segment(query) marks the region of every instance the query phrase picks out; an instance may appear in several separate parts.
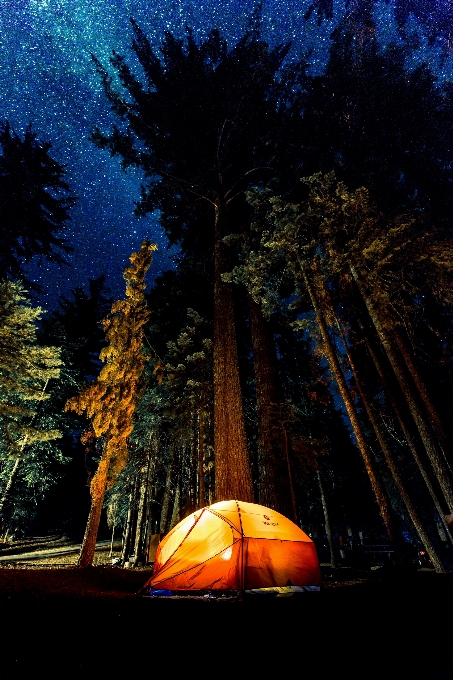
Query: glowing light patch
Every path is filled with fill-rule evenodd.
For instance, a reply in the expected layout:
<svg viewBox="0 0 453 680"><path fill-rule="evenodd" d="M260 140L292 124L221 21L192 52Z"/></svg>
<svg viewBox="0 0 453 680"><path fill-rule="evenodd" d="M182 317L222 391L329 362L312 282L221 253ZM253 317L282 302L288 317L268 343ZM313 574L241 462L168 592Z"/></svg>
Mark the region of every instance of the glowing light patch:
<svg viewBox="0 0 453 680"><path fill-rule="evenodd" d="M231 557L233 552L232 547L231 545L230 547L225 550L222 555L222 558L225 560L229 560Z"/></svg>

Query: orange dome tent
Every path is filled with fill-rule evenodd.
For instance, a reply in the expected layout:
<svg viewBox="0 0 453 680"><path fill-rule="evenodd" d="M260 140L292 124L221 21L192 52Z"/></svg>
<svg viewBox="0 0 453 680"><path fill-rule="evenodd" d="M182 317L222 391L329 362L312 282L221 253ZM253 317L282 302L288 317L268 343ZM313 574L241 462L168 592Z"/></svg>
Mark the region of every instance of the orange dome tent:
<svg viewBox="0 0 453 680"><path fill-rule="evenodd" d="M315 546L310 538L295 524L283 515L263 506L234 500L216 503L191 514L172 529L159 544L152 577L145 585L160 589L179 590L228 589L239 590L291 585L321 585L321 575Z"/></svg>

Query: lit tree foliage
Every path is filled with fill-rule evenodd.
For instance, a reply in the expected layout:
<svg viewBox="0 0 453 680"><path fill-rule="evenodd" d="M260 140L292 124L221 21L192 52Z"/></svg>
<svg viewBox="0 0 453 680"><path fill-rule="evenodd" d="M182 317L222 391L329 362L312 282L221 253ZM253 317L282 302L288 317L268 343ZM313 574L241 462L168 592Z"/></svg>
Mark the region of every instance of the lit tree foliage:
<svg viewBox="0 0 453 680"><path fill-rule="evenodd" d="M53 431L40 431L28 424L36 413L27 404L48 399L45 389L49 380L59 378L61 365L60 350L56 347L38 346L36 342L36 322L41 316L43 309L31 307L25 295L25 291L21 284L3 281L0 285L0 415L2 422L4 435L8 442L11 451L17 452L19 448L34 441L51 439L60 435Z"/></svg>
<svg viewBox="0 0 453 680"><path fill-rule="evenodd" d="M123 551L124 559L133 554L136 562L146 553L147 541L152 533L163 533L182 516L204 506L207 498L212 500L214 491L212 453L212 343L209 325L194 309L187 309L188 323L180 331L176 340L168 340L165 354L159 359L154 348L154 341L163 328L153 319L146 333L154 354L144 371L144 386L134 417L134 430L130 439L131 449L126 467L109 493L108 502L113 503L120 499L116 515L117 525L123 525L125 531ZM160 303L165 308L167 304L160 299Z"/></svg>
<svg viewBox="0 0 453 680"><path fill-rule="evenodd" d="M436 247L426 248L420 264L414 263L414 248L419 251L425 241L432 244L434 235L417 234L417 220L406 215L390 218L377 214L370 203L365 188L350 193L342 182L336 183L333 173L323 176L319 173L303 180L309 189L308 201L300 204L290 203L268 192L258 191L249 197L257 212L257 228L262 235L259 250L247 254L245 266L236 270L236 275L246 280L253 295L262 301L269 314L280 292L275 284L285 276L292 280L296 301L309 296L322 337L322 350L327 358L342 397L390 538L397 545L398 534L395 529L391 511L365 432L346 379L340 356L329 327L337 323L341 338L346 341L335 313L332 292L337 284L335 276L353 277L361 292L384 349L404 395L450 509L451 487L446 462L434 434L437 428L434 411L430 411L431 425L417 403L423 397L428 411L430 401L420 388L415 370L408 374L410 357L405 353L402 338L397 347L391 337L398 336L398 322L391 299L400 295L409 270L419 267L432 270L439 267L439 262L431 256ZM443 566L416 510L368 400L346 344L348 361L364 406L395 484L416 529L438 571L443 571ZM308 329L307 320L301 322Z"/></svg>
<svg viewBox="0 0 453 680"><path fill-rule="evenodd" d="M50 397L46 390L50 380L59 378L62 364L59 347L37 345L36 322L41 318L42 308L32 308L26 297L25 290L21 284L3 280L0 285L0 450L3 460L3 471L6 481L0 501L0 510L2 510L13 483L20 462L28 453L29 447L39 443L49 442L62 436L60 431L52 426L49 419L36 423L36 405Z"/></svg>
<svg viewBox="0 0 453 680"><path fill-rule="evenodd" d="M34 529L43 534L49 526L54 533L62 531L79 541L85 528L90 505L89 484L97 466L98 456L93 448L93 457L79 440L80 433L89 425L86 416L81 416L72 411L63 411L66 401L89 382L95 380L103 365L99 358L100 351L105 344L101 320L109 313L113 300L108 294L104 275L94 279L90 279L87 286L74 288L69 296L60 298L58 309L43 318L38 338L41 344L60 346L64 364L59 381L52 382L49 386L50 397L40 409L39 416L55 414L59 422L58 427L65 433L59 445L68 463L63 467L56 465L51 468L60 475L57 485L53 485L39 505Z"/></svg>
<svg viewBox="0 0 453 680"><path fill-rule="evenodd" d="M126 299L115 302L112 306L110 315L102 322L108 345L101 350L100 358L105 364L97 380L78 395L67 401L66 408L81 414L85 412L90 419L94 435L103 442L102 454L97 471L92 480L90 488L92 503L78 566L86 566L92 563L105 490L112 485L126 463L128 450L128 438L133 429L133 417L140 387L140 379L146 360L143 350L143 332L150 313L144 297L145 284L144 279L152 260L152 251L158 247L145 240L139 252L133 253L130 258L131 266L126 268L123 275L126 281Z"/></svg>

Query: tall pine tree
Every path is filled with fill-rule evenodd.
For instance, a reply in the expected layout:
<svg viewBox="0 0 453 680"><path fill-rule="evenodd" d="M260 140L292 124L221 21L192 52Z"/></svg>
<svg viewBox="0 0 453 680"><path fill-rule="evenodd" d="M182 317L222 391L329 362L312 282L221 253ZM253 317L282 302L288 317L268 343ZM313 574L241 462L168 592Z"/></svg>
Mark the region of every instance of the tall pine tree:
<svg viewBox="0 0 453 680"><path fill-rule="evenodd" d="M216 29L198 46L189 30L186 41L178 41L168 32L162 46L162 60L156 56L143 32L133 21L134 37L133 48L146 75L143 83L137 79L123 57L116 55L111 60L127 93L116 92L108 74L97 61L97 66L113 108L123 122L109 135L97 130L93 138L98 145L121 157L123 166L136 165L144 170L147 179L137 213L144 214L157 208L161 210L163 224L173 242L178 241L187 255L213 254L214 342L214 414L217 500L235 498L254 501L240 384L232 286L222 280L221 273L229 269L230 252L223 239L238 227L244 190L261 176L269 176L269 166L277 165L286 145L278 143L285 129L286 100L277 94L277 73L290 46L281 46L271 49L260 36L259 19L255 15L250 31L230 50Z"/></svg>
<svg viewBox="0 0 453 680"><path fill-rule="evenodd" d="M75 200L70 194L70 188L65 179L65 168L50 155L51 144L40 142L30 127L26 130L23 139L12 130L8 122L0 124L0 235L2 242L0 257L0 278L24 279L23 266L29 262L34 255L60 264L64 262L61 252L67 253L73 250L66 242L61 233L70 217L69 210Z"/></svg>
<svg viewBox="0 0 453 680"><path fill-rule="evenodd" d="M36 323L42 315L42 309L32 307L27 299L25 290L21 284L7 281L0 282L0 453L7 472L5 485L1 492L0 503L0 512L2 510L15 478L20 463L29 447L35 443L48 441L62 437L61 432L55 427L35 427L36 405L49 398L47 387L50 380L59 378L62 364L59 347L38 345Z"/></svg>
<svg viewBox="0 0 453 680"><path fill-rule="evenodd" d="M128 438L133 429L133 416L138 396L141 376L146 359L143 349L143 332L150 313L144 297L145 284L144 279L152 260L152 252L157 247L145 240L139 251L130 256L131 265L123 271L126 282L126 299L115 302L112 306L111 313L102 323L108 344L100 353L100 358L105 364L96 382L91 384L78 395L67 401L66 408L81 414L85 412L90 419L94 436L102 441L102 454L97 471L91 482L91 507L78 564L82 567L92 565L105 491L112 485L126 463L128 450Z"/></svg>

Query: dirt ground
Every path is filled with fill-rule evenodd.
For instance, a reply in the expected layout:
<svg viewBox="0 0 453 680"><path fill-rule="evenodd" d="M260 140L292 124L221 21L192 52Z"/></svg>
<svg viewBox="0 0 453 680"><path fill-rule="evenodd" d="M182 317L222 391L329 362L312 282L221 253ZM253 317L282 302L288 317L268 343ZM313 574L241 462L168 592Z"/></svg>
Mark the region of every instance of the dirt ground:
<svg viewBox="0 0 453 680"><path fill-rule="evenodd" d="M77 555L55 557L45 565L26 561L15 567L4 565L0 569L0 680L39 680L75 678L163 678L173 680L212 678L230 679L295 678L382 680L453 680L453 648L450 622L453 602L453 576L424 572L402 575L377 571L359 574L346 569L335 572L323 567L324 584L322 592L281 599L248 596L242 601L193 600L185 598L153 598L136 594L152 573L149 568L129 570L109 565L108 548L97 550L97 566L79 570L75 565Z"/></svg>

